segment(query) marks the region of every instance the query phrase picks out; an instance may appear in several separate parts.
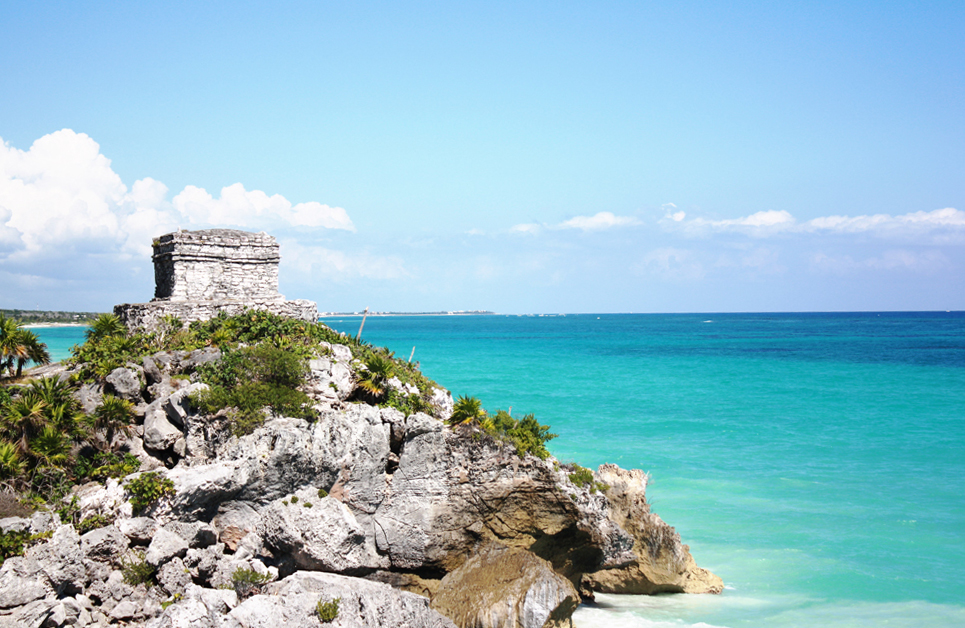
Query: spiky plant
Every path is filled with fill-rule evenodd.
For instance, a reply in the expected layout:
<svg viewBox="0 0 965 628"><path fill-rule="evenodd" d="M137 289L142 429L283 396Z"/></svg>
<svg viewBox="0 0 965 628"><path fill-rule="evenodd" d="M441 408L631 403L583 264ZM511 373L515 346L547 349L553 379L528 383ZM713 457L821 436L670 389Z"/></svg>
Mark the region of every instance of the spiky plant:
<svg viewBox="0 0 965 628"><path fill-rule="evenodd" d="M92 416L93 422L92 427L97 430L104 430L106 449L111 450L115 434L119 432L129 433L134 415L133 404L126 400L108 394L104 396L102 404L96 408Z"/></svg>
<svg viewBox="0 0 965 628"><path fill-rule="evenodd" d="M0 480L4 480L17 477L24 471L24 465L18 453L17 447L11 443L0 440Z"/></svg>
<svg viewBox="0 0 965 628"><path fill-rule="evenodd" d="M37 467L65 467L70 461L70 440L54 426L48 425L29 442L31 457L35 460Z"/></svg>
<svg viewBox="0 0 965 628"><path fill-rule="evenodd" d="M0 429L7 440L16 446L21 457L28 456L30 451L30 441L50 422L46 413L47 405L42 399L28 391L16 398L8 404L6 411L0 419Z"/></svg>
<svg viewBox="0 0 965 628"><path fill-rule="evenodd" d="M366 368L359 373L358 386L375 399L380 399L386 395L388 384L388 380L392 378L394 374L394 363L390 358L375 354L368 359L365 364Z"/></svg>
<svg viewBox="0 0 965 628"><path fill-rule="evenodd" d="M117 336L123 336L127 334L127 329L121 320L117 315L110 313L104 313L97 316L92 322L90 327L85 334L87 340L99 340L105 338Z"/></svg>
<svg viewBox="0 0 965 628"><path fill-rule="evenodd" d="M482 422L487 416L485 410L483 410L481 401L475 397L460 396L453 406L453 412L447 422L451 425L457 425L474 422Z"/></svg>

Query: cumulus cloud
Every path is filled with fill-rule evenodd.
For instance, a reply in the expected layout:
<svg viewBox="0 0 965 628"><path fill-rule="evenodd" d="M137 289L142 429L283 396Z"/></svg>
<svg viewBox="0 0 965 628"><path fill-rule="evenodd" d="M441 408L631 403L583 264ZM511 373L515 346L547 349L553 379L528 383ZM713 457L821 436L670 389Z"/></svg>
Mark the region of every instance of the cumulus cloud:
<svg viewBox="0 0 965 628"><path fill-rule="evenodd" d="M218 199L201 188L189 185L170 202L166 200L169 190L162 182L149 178L136 181L129 188L112 169L111 160L101 154L99 145L88 135L64 129L40 138L25 152L0 141L0 261L28 263L39 258L72 255L80 250L121 259L149 254L151 237L180 227L230 227L275 229L287 227L311 227L354 231L354 226L344 209L311 202L293 204L281 195L246 189L239 183L223 188Z"/></svg>
<svg viewBox="0 0 965 628"><path fill-rule="evenodd" d="M636 225L640 224L640 220L630 216L617 216L610 212L600 212L592 216L578 216L554 225L547 225L536 223L517 224L510 229L510 233L520 233L535 234L545 228L554 230L577 229L585 232L606 230L614 227Z"/></svg>

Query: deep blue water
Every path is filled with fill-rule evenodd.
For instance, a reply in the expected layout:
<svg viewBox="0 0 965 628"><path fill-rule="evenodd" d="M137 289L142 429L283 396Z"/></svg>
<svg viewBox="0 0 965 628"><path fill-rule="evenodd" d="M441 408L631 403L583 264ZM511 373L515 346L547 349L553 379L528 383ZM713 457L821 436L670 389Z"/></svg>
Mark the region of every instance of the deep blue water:
<svg viewBox="0 0 965 628"><path fill-rule="evenodd" d="M424 373L458 394L476 395L489 410L512 407L514 413L534 413L560 436L548 445L558 458L591 467L607 461L648 471L653 477L649 492L655 511L676 527L700 564L722 576L728 587L721 596L600 596L600 606L580 608L576 617L578 628L602 626L964 626L965 618L965 313L837 313L833 314L760 314L377 317L368 317L362 337L407 359L412 347ZM332 327L355 335L360 317L324 319Z"/></svg>

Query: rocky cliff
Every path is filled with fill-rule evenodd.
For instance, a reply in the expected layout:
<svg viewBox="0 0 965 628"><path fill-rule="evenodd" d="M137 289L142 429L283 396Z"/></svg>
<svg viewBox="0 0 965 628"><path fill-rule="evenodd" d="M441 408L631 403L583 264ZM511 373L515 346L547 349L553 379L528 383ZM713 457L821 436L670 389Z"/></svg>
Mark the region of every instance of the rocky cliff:
<svg viewBox="0 0 965 628"><path fill-rule="evenodd" d="M218 349L156 354L114 370L97 385L87 385L76 394L92 408L106 392L136 403L139 422L122 446L142 461L138 474L77 487L73 492L74 520L101 524L83 533L51 512L0 520L0 530L29 532L39 539L21 556L6 559L0 571L0 626L75 626L141 625L153 628L245 626L400 626L521 627L566 626L581 597L594 591L720 593L722 580L697 566L675 531L648 509L645 474L604 464L589 482L574 483L572 468L525 453L471 424L451 427L445 423L453 403L447 391L437 387L426 410L407 414L394 408L352 401L365 368L346 345L328 343L312 361L303 389L314 402L314 420L271 415L248 435L233 433L228 411L205 415L192 408L191 394L205 389L195 371L222 358ZM137 479L159 489L139 510ZM420 392L397 381L389 383L402 397Z"/></svg>

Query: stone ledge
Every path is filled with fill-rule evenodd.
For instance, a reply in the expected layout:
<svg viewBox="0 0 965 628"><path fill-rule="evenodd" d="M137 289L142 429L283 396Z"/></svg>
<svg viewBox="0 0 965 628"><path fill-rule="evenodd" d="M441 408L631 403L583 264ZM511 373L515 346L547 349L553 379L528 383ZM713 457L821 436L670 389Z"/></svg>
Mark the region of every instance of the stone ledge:
<svg viewBox="0 0 965 628"><path fill-rule="evenodd" d="M158 328L164 316L176 316L186 324L196 321L212 319L222 312L231 315L237 315L246 310L266 311L291 318L313 322L318 320L316 302L301 299L291 301L277 300L255 301L250 300L238 301L229 300L213 301L180 301L158 300L146 303L122 304L114 306L114 312L129 329L138 329L144 331L152 331Z"/></svg>

